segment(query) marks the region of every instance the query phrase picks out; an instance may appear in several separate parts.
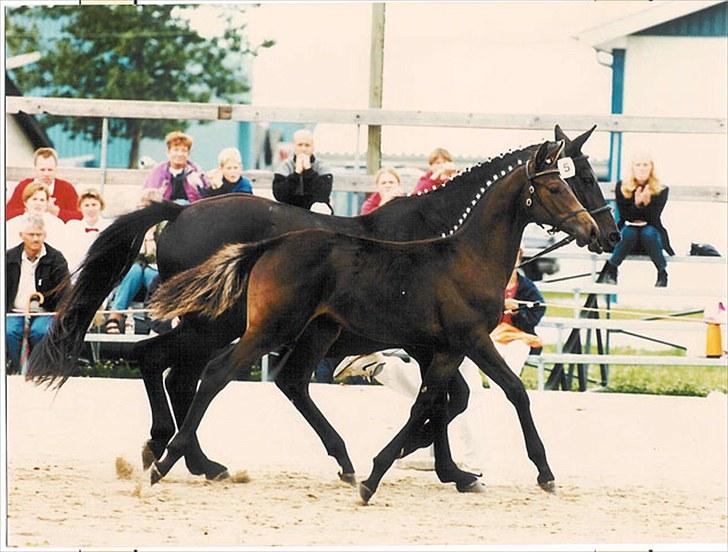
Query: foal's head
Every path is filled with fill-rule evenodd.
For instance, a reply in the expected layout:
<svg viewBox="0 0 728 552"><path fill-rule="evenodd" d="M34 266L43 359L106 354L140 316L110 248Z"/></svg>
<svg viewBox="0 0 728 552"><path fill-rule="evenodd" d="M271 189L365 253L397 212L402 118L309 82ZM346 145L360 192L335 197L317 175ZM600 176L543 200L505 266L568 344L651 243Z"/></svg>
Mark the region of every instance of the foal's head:
<svg viewBox="0 0 728 552"><path fill-rule="evenodd" d="M553 226L555 230L562 230L575 237L579 246L587 245L597 238L598 229L594 220L578 200L565 180L575 174L573 159L563 156L565 145L563 141L558 141L555 146L549 146L548 142L542 144L534 155L526 164L526 177L528 181L523 189L522 200L531 221Z"/></svg>

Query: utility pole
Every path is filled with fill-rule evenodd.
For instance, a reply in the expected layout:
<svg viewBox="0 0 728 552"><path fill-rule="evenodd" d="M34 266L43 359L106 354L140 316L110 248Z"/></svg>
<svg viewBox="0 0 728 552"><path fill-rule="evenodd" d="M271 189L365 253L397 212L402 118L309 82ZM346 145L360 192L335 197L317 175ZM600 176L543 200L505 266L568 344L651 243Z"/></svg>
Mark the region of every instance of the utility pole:
<svg viewBox="0 0 728 552"><path fill-rule="evenodd" d="M370 81L369 108L382 108L384 46L385 20L385 2L372 3L372 23L370 65ZM381 166L381 125L370 125L368 129L367 174L374 174Z"/></svg>

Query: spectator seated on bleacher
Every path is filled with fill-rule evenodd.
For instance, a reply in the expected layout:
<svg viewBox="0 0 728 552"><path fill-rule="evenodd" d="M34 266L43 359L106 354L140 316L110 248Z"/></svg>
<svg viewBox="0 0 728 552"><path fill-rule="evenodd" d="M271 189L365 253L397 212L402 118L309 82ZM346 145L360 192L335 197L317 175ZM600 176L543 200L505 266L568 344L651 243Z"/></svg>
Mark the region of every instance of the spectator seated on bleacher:
<svg viewBox="0 0 728 552"><path fill-rule="evenodd" d="M138 256L131 268L124 277L116 289L111 303L110 310L115 311L127 310L135 296L143 289L149 290L159 274L156 262L156 234L162 230L163 222L147 231ZM106 334L118 334L122 332L121 323L125 318L125 314L118 312L111 312L108 317L105 326ZM139 208L143 208L153 201L160 201L162 196L159 189L146 189L143 194L138 205Z"/></svg>
<svg viewBox="0 0 728 552"><path fill-rule="evenodd" d="M8 311L15 313L42 312L53 312L60 298L60 290L69 273L66 261L62 253L45 242L45 225L42 217L32 215L18 219L24 223L20 231L22 243L6 251L6 303ZM23 316L7 316L6 321L6 346L12 371L19 371L21 367L21 350L25 321ZM52 316L33 316L28 319L28 351L45 336L49 329L52 320ZM32 304L31 297L38 293L42 294L42 300Z"/></svg>
<svg viewBox="0 0 728 552"><path fill-rule="evenodd" d="M84 217L80 220L71 220L66 223L65 232L65 243L62 249L68 261L70 270L74 272L83 259L94 240L110 223L102 218L101 214L105 207L105 202L100 193L94 189L88 189L79 196L78 206Z"/></svg>
<svg viewBox="0 0 728 552"><path fill-rule="evenodd" d="M7 247L14 247L22 242L21 232L26 228L28 216L42 217L44 224L45 240L61 251L65 243L65 226L62 220L49 211L50 203L50 192L46 185L38 181L34 181L25 186L21 197L24 210L22 216L13 218L6 223Z"/></svg>
<svg viewBox="0 0 728 552"><path fill-rule="evenodd" d="M656 287L667 287L668 277L663 249L670 255L675 254L670 244L668 234L661 221L661 215L668 198L668 188L662 185L655 175L653 159L647 154L638 154L633 157L630 167L630 173L626 179L617 183L615 194L619 218L619 226L621 230L621 239L605 267L602 283L617 284L618 268L628 255L643 252L650 256L657 270Z"/></svg>
<svg viewBox="0 0 728 552"><path fill-rule="evenodd" d="M74 219L81 219L81 214L77 206L78 197L75 188L71 183L55 177L59 158L54 148L40 148L34 152L34 160L35 176L21 180L14 189L11 197L6 206L6 221L25 213L24 194L26 187L33 183L40 183L45 185L48 189L50 197L49 204L49 210L50 214L59 218L64 222Z"/></svg>

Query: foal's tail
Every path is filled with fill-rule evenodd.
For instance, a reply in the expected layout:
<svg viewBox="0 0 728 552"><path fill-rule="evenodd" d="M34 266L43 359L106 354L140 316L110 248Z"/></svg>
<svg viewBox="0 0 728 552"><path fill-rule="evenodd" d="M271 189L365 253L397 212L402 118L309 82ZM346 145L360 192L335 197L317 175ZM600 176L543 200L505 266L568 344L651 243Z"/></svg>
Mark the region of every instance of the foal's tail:
<svg viewBox="0 0 728 552"><path fill-rule="evenodd" d="M31 352L26 379L58 388L74 373L84 342L84 336L96 312L113 289L131 267L141 247L145 233L151 226L165 220L174 221L185 208L171 202L155 202L148 206L122 216L101 233L93 243L79 269L77 280L66 293L58 309L57 315L47 336Z"/></svg>
<svg viewBox="0 0 728 552"><path fill-rule="evenodd" d="M280 237L249 244L237 244L225 246L203 263L195 267L179 273L161 285L152 297L149 307L155 318L168 319L192 313L196 313L211 318L217 318L239 301L246 292L248 276L255 263L268 248L271 242L278 242Z"/></svg>

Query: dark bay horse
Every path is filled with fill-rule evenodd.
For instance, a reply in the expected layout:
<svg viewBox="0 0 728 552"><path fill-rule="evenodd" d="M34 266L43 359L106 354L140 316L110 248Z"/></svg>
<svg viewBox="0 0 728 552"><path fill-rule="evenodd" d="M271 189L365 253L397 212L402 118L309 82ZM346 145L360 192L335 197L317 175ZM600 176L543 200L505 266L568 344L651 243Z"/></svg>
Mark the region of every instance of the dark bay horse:
<svg viewBox="0 0 728 552"><path fill-rule="evenodd" d="M131 265L146 228L162 220L171 220L160 237L158 247L160 271L163 280L208 258L221 244L252 242L300 228L326 228L346 233L398 240L427 238L449 233L462 217L482 180L473 176L481 173L488 176L488 162L454 179L447 185L422 196L394 201L365 217L331 217L248 196L229 196L200 202L184 208L173 204L157 204L121 217L97 239L92 247L69 297L61 309L49 336L31 357L29 377L39 382L47 381L62 384L75 368L86 328L103 301ZM190 315L172 332L147 340L136 349L152 411L151 439L145 444L144 467L160 455L176 430L165 394L165 384L178 426L182 424L203 367L215 351L240 335L245 323L244 300L215 321ZM330 454L339 461L344 479L352 479L353 470L342 440L311 401L301 377L291 379L280 363L277 383L318 433ZM594 129L587 131L571 142L557 126L556 137L567 141L567 154L574 159L577 174L569 181L582 203L592 211L605 207L605 203L592 169L581 148ZM599 224L599 238L589 246L610 251L620 235L610 212L603 210L593 216ZM344 332L333 346L331 355L366 353L377 349L377 343ZM214 478L226 473L224 466L210 461L200 451L186 456L189 471ZM455 414L467 403L467 389L457 377L450 394ZM503 166L527 159L536 146L503 155L499 160ZM290 353L292 360L301 363L312 354L304 341ZM428 350L411 351L423 367L429 365ZM173 368L163 385L162 372L168 367Z"/></svg>
<svg viewBox="0 0 728 552"><path fill-rule="evenodd" d="M580 246L591 242L598 231L596 224L576 198L556 168L565 145L561 141L554 147L542 144L530 160L513 168L495 164L496 172L473 197L460 230L449 237L409 242L395 242L356 237L323 230L301 230L252 244L226 246L202 265L178 274L161 286L150 305L157 316L168 318L195 313L215 319L247 297L247 326L238 343L210 361L202 374L201 383L179 432L171 441L163 458L152 465L152 484L164 477L189 446L197 446L196 430L211 401L238 371L269 351L297 341L309 325L315 325L322 346L318 348L320 358L344 330L390 345L426 344L435 350L430 364L424 372L421 389L405 426L374 459L373 472L359 487L361 498L368 502L395 458L400 457L416 430L428 421L443 430L447 422L441 404L464 353L503 390L518 412L528 453L538 470L537 482L546 490L554 490L554 478L532 418L525 388L495 349L489 335L503 313L504 291L512 270L525 226L532 221L555 226L574 236ZM288 360L289 370L298 369Z"/></svg>

